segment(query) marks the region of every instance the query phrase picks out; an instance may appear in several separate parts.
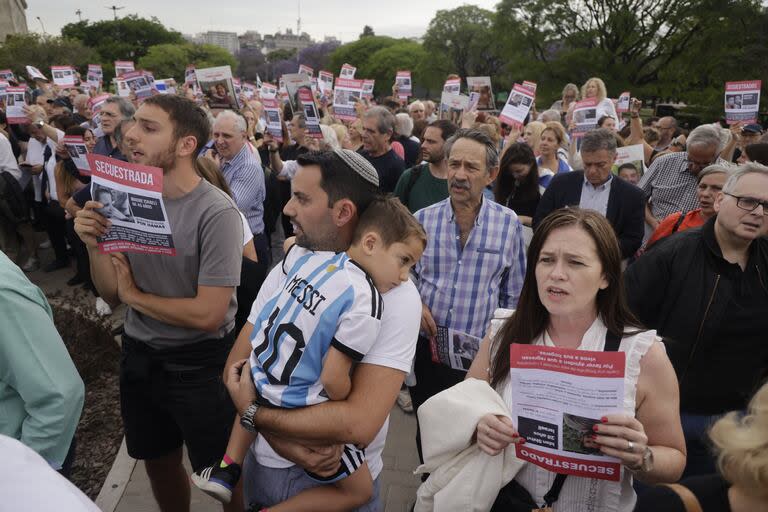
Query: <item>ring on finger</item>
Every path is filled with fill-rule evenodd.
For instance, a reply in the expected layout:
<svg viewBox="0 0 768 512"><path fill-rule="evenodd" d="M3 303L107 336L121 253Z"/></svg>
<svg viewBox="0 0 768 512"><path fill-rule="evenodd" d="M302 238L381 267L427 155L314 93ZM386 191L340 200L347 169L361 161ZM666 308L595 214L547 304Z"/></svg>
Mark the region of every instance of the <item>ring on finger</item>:
<svg viewBox="0 0 768 512"><path fill-rule="evenodd" d="M629 452L634 452L634 443L630 441L628 441L627 450Z"/></svg>

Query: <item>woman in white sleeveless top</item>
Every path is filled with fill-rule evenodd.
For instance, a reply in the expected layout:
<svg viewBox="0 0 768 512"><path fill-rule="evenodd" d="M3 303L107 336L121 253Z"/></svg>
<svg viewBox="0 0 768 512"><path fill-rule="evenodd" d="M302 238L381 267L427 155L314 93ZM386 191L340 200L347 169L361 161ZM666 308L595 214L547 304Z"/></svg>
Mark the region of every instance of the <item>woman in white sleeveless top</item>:
<svg viewBox="0 0 768 512"><path fill-rule="evenodd" d="M599 351L604 349L607 332L623 333L619 349L626 354L624 414L609 415L599 426L595 442L605 454L619 458L623 465L621 479L617 482L568 475L553 507L553 511L584 512L632 511L636 498L632 485L633 477L647 483L678 481L685 465L685 446L679 415L679 396L676 376L662 344L658 342L654 331L644 331L630 313L624 297L619 246L612 228L604 217L590 210L567 208L551 213L535 231L528 253L528 267L517 310L498 310L467 377L487 380L510 404L509 363L511 341L566 348ZM479 448L491 455L496 455L511 443L522 441L509 418L488 414L478 422L476 437ZM542 504L557 475L528 462L514 479L526 489L537 504Z"/></svg>

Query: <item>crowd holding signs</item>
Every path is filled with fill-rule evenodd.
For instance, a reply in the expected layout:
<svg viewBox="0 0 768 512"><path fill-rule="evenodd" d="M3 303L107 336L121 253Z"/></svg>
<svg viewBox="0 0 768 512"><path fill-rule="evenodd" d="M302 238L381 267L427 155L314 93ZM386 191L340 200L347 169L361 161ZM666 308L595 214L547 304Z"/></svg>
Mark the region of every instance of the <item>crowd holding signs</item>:
<svg viewBox="0 0 768 512"><path fill-rule="evenodd" d="M708 436L727 454L715 427L751 414L750 399L765 401L766 389L755 394L766 371L768 190L768 154L760 119L761 80L726 82L722 122L684 129L673 116L641 119L641 103L627 90L612 98L600 78L564 86L562 97L540 113L544 86L522 79L504 96L494 96L494 77L448 75L436 102L420 97L418 73L400 68L386 83L392 94L376 98L375 83L347 62L336 73L302 64L271 82L236 77L229 66L201 68L187 64L182 85L126 61L115 61L115 81L105 85L102 65L90 64L84 77L64 62L44 72L27 64L25 77L0 69L2 198L18 195L0 207L0 219L23 241L35 221L46 231L57 259L44 270L69 268L71 250L79 270L70 283L85 283L103 307L127 304L121 373L121 402L129 454L146 460L153 485L161 480L153 464L186 441L195 485L229 507L323 510L377 510L387 414L393 402L419 413L416 443L425 477L413 510L567 510L639 511L664 509L654 487L645 495L634 490L633 479L652 485L699 474L710 488L740 490L738 477L718 475ZM50 464L65 473L76 417ZM283 263L271 262L279 219L287 242ZM39 267L36 242L20 266L30 272ZM768 464L742 454L758 472ZM0 272L18 272L2 256ZM10 206L29 201L21 216ZM230 396L220 394L221 374ZM763 434L757 449L766 458Z"/></svg>

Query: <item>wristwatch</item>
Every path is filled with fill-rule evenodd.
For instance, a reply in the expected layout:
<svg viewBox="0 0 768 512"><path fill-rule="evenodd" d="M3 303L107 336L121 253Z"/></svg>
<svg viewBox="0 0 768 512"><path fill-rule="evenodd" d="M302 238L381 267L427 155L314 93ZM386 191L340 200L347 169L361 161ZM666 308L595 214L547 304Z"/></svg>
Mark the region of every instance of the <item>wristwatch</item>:
<svg viewBox="0 0 768 512"><path fill-rule="evenodd" d="M39 119L33 123L38 128L42 128L44 124L45 124L43 120Z"/></svg>
<svg viewBox="0 0 768 512"><path fill-rule="evenodd" d="M246 430L251 433L258 433L254 423L254 419L256 414L260 408L260 405L255 401L249 405L243 413L240 418L240 425Z"/></svg>

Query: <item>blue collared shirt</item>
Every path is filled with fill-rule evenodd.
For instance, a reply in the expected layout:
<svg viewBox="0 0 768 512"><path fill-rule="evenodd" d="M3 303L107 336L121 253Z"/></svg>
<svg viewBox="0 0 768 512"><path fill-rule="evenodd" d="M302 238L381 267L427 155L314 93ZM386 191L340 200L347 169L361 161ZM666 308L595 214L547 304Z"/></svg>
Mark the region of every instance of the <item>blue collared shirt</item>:
<svg viewBox="0 0 768 512"><path fill-rule="evenodd" d="M597 186L592 185L586 178L584 178L579 207L585 209L591 209L596 211L602 215L606 216L608 202L613 178L612 173L605 182Z"/></svg>
<svg viewBox="0 0 768 512"><path fill-rule="evenodd" d="M221 167L221 171L232 192L235 202L246 218L253 234L258 235L264 231L263 210L263 203L265 199L265 178L260 163L251 151L248 144L244 144L241 150L230 160L223 163Z"/></svg>
<svg viewBox="0 0 768 512"><path fill-rule="evenodd" d="M484 198L474 225L463 248L460 239L460 229L455 217L450 198L416 212L415 216L427 233L428 243L422 257L414 268L415 279L423 303L428 306L437 325L455 329L480 338L484 337L495 308L515 308L521 291L526 267L525 250L521 224L512 210Z"/></svg>

